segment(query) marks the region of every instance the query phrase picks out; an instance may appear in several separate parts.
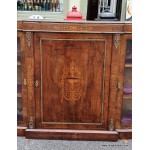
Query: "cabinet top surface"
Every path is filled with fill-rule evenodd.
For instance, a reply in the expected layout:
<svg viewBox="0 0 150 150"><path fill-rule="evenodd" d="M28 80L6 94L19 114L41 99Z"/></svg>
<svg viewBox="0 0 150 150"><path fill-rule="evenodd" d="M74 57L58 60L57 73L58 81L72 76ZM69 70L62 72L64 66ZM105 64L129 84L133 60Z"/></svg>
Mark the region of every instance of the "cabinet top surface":
<svg viewBox="0 0 150 150"><path fill-rule="evenodd" d="M17 30L25 31L42 32L74 32L99 33L131 33L132 31L132 22L128 21L90 21L85 21L87 20L82 21L78 21L70 20L72 21L64 20L37 20L33 19L35 20L17 20Z"/></svg>
<svg viewBox="0 0 150 150"><path fill-rule="evenodd" d="M28 19L22 20L24 19L19 19L16 21L31 22L36 22L51 23L73 23L86 24L90 23L91 24L132 24L132 21L94 21L80 20L67 20L55 19L51 20L53 19Z"/></svg>

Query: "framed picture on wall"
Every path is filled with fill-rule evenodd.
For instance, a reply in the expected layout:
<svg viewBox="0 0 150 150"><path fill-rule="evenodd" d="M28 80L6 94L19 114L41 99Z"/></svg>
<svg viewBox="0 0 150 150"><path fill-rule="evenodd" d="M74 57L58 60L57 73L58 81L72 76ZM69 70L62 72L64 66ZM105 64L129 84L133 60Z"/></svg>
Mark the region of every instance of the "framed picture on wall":
<svg viewBox="0 0 150 150"><path fill-rule="evenodd" d="M127 0L126 13L126 20L128 21L132 21L132 0Z"/></svg>

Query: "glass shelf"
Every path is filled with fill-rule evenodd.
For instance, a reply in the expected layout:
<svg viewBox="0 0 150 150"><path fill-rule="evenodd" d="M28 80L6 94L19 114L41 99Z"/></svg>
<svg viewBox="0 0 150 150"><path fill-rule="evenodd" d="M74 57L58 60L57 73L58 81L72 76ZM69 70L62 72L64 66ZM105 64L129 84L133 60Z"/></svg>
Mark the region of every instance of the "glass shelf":
<svg viewBox="0 0 150 150"><path fill-rule="evenodd" d="M22 91L22 85L21 84L17 84L17 93L21 93Z"/></svg>
<svg viewBox="0 0 150 150"><path fill-rule="evenodd" d="M128 92L130 89L132 92L132 68L130 67L125 67L124 74L124 91L126 89L127 90L128 88Z"/></svg>
<svg viewBox="0 0 150 150"><path fill-rule="evenodd" d="M132 123L132 99L127 99L129 100L123 99L122 111L121 118L121 124L124 125L131 125Z"/></svg>
<svg viewBox="0 0 150 150"><path fill-rule="evenodd" d="M57 12L63 12L63 0L17 0L17 11L42 11Z"/></svg>
<svg viewBox="0 0 150 150"><path fill-rule="evenodd" d="M20 66L21 64L21 62L17 61L17 65Z"/></svg>
<svg viewBox="0 0 150 150"><path fill-rule="evenodd" d="M20 43L20 39L21 38L17 37L17 121L23 121L23 117L22 106L22 85L21 70L21 56Z"/></svg>
<svg viewBox="0 0 150 150"><path fill-rule="evenodd" d="M22 106L22 98L21 97L17 97L17 121L23 121L23 117Z"/></svg>
<svg viewBox="0 0 150 150"><path fill-rule="evenodd" d="M20 98L22 97L22 93L17 93L17 97L21 97Z"/></svg>
<svg viewBox="0 0 150 150"><path fill-rule="evenodd" d="M123 99L132 100L132 94L123 94Z"/></svg>
<svg viewBox="0 0 150 150"><path fill-rule="evenodd" d="M127 63L126 62L125 67L128 68L132 67L132 63Z"/></svg>
<svg viewBox="0 0 150 150"><path fill-rule="evenodd" d="M17 84L21 84L22 81L21 76L21 65L17 65Z"/></svg>
<svg viewBox="0 0 150 150"><path fill-rule="evenodd" d="M126 47L126 56L124 72L124 82L123 95L122 106L121 121L121 125L130 125L128 126L132 125L132 40L127 40Z"/></svg>

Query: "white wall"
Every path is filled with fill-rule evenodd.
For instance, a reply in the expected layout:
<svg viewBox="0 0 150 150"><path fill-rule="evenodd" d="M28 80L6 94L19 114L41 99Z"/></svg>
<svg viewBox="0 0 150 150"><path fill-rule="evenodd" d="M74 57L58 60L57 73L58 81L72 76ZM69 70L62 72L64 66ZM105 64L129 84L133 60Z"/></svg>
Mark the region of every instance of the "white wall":
<svg viewBox="0 0 150 150"><path fill-rule="evenodd" d="M68 0L69 2L69 11L71 11L73 6L76 6L78 11L80 11L80 1L82 0Z"/></svg>

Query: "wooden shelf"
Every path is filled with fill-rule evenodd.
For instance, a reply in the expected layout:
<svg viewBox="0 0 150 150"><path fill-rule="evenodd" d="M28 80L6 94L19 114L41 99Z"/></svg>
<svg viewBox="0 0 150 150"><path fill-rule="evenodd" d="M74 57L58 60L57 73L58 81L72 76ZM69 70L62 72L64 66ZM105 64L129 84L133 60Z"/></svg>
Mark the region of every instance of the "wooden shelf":
<svg viewBox="0 0 150 150"><path fill-rule="evenodd" d="M22 93L17 93L17 97L22 97Z"/></svg>
<svg viewBox="0 0 150 150"><path fill-rule="evenodd" d="M131 66L132 68L132 64L130 63L126 63L125 66L126 67L130 68Z"/></svg>
<svg viewBox="0 0 150 150"><path fill-rule="evenodd" d="M131 100L132 98L132 94L123 94L123 99L126 99Z"/></svg>
<svg viewBox="0 0 150 150"><path fill-rule="evenodd" d="M17 61L17 65L20 66L21 64L21 62L19 61Z"/></svg>

